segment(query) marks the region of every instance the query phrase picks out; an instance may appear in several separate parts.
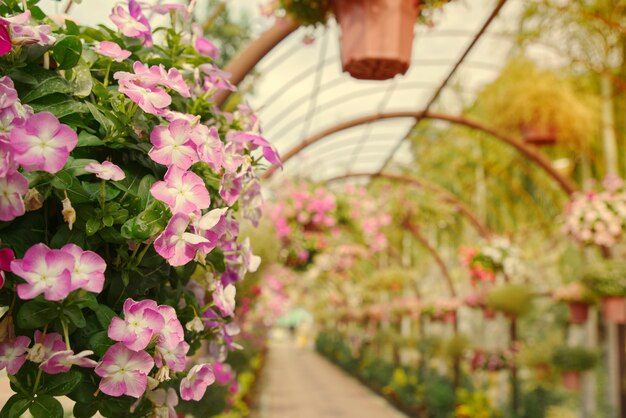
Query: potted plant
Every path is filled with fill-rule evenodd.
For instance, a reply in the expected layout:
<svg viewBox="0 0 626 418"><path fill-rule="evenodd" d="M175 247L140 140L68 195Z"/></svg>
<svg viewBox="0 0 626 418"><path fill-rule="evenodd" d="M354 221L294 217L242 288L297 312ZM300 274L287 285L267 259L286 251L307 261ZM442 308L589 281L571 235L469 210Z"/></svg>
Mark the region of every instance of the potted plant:
<svg viewBox="0 0 626 418"><path fill-rule="evenodd" d="M559 347L554 353L552 359L553 364L561 373L563 384L568 390L579 391L581 384L581 373L593 368L597 361L597 354L589 349L582 347Z"/></svg>
<svg viewBox="0 0 626 418"><path fill-rule="evenodd" d="M487 295L486 300L487 307L495 311L501 312L511 318L516 318L524 315L531 309L532 305L533 296L526 285L514 284L506 284L498 287L494 287Z"/></svg>
<svg viewBox="0 0 626 418"><path fill-rule="evenodd" d="M592 95L579 88L580 83L576 83L557 72L538 68L533 62L524 57L517 57L509 62L496 80L485 88L478 97L476 112L498 128L504 131L518 132L528 143L536 145L550 145L560 142L576 146L593 137L597 130L597 102Z"/></svg>
<svg viewBox="0 0 626 418"><path fill-rule="evenodd" d="M545 381L552 375L552 359L554 351L554 343L551 341L542 341L544 340L525 343L520 349L517 355L517 358L522 365L534 371L534 376L537 381Z"/></svg>
<svg viewBox="0 0 626 418"><path fill-rule="evenodd" d="M612 262L607 262L593 266L584 273L582 281L586 286L600 296L603 315L606 320L613 323L626 324L626 264L617 260Z"/></svg>
<svg viewBox="0 0 626 418"><path fill-rule="evenodd" d="M582 283L577 281L557 289L553 292L552 296L556 301L568 303L568 305L570 316L570 322L577 324L580 324L586 322L588 318L589 306L595 301L592 292Z"/></svg>

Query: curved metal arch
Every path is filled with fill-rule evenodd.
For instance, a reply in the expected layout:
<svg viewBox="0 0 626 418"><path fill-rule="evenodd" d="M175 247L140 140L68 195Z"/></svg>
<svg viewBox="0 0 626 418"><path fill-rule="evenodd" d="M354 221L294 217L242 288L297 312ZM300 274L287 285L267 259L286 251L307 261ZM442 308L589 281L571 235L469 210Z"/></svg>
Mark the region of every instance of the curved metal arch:
<svg viewBox="0 0 626 418"><path fill-rule="evenodd" d="M311 136L292 148L281 157L284 164L307 147L333 134L361 125L382 120L404 118L441 120L483 132L515 148L523 155L538 166L557 182L565 193L569 195L577 191L576 185L568 178L559 173L552 165L550 161L537 149L526 144L520 139L486 126L479 122L463 116L457 116L427 111L398 111L400 112L379 113L345 121ZM273 166L262 175L262 179L268 179L276 172L277 167Z"/></svg>
<svg viewBox="0 0 626 418"><path fill-rule="evenodd" d="M333 182L353 178L366 177L374 179L376 178L383 179L395 182L405 183L421 189L429 191L437 194L442 202L449 204L455 207L458 212L468 220L481 237L487 239L491 236L491 232L488 228L471 209L468 205L452 192L441 186L426 180L411 176L381 172L360 172L356 173L349 173L324 180L327 182Z"/></svg>

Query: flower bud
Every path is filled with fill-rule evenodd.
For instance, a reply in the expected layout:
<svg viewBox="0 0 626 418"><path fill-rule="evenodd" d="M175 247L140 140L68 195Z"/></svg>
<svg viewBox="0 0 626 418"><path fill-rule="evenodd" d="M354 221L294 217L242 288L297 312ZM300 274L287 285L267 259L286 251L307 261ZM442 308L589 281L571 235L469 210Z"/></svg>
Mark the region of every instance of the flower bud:
<svg viewBox="0 0 626 418"><path fill-rule="evenodd" d="M149 390L152 390L156 389L160 382L156 379L152 377L148 376L147 379L147 385Z"/></svg>
<svg viewBox="0 0 626 418"><path fill-rule="evenodd" d="M204 331L205 328L203 323L201 319L197 316L195 316L192 320L187 323L186 323L185 327L188 331L193 332L200 332Z"/></svg>
<svg viewBox="0 0 626 418"><path fill-rule="evenodd" d="M159 382L170 380L170 370L168 366L167 365L163 365L162 367L158 369L155 379Z"/></svg>
<svg viewBox="0 0 626 418"><path fill-rule="evenodd" d="M45 354L45 350L42 344L40 343L35 343L31 349L30 347L27 357L27 359L31 361L36 363L40 363L44 360Z"/></svg>
<svg viewBox="0 0 626 418"><path fill-rule="evenodd" d="M62 208L62 213L64 220L68 225L69 230L72 230L73 224L75 223L76 219L76 212L72 206L71 201L66 196L66 198L62 200L63 210Z"/></svg>

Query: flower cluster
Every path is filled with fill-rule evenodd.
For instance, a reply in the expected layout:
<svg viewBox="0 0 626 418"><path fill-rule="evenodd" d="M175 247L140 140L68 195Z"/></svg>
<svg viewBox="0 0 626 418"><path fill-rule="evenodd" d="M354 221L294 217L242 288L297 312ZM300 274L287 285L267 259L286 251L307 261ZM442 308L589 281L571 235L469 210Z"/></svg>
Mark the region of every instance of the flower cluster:
<svg viewBox="0 0 626 418"><path fill-rule="evenodd" d="M496 273L501 272L510 278L516 278L525 274L524 269L524 265L520 257L519 251L507 238L501 237L494 237L488 242L478 248L461 248L461 258L462 264L468 267L473 285L480 283L492 283L496 277Z"/></svg>
<svg viewBox="0 0 626 418"><path fill-rule="evenodd" d="M231 114L215 108L212 97L222 89L235 89L213 61L220 53L194 21L193 5L159 4L151 10L135 0L114 6L110 17L115 29L82 27L71 20L56 24L31 2L2 4L0 22L0 70L9 76L0 77L0 305L4 307L0 323L0 367L14 377L16 393L7 403L11 415L19 416L28 409L37 417L36 403L56 417L62 409L55 396L70 396L83 416L176 416L179 399L200 401L218 373L213 367L225 369L228 352L239 347L234 338L239 332L235 299L237 282L260 265L247 240L239 239L239 221L258 222L263 202L256 170L263 160L280 166L275 148L263 138L256 115L243 103ZM148 18L153 13L171 15L169 26L154 28Z"/></svg>
<svg viewBox="0 0 626 418"><path fill-rule="evenodd" d="M581 192L574 194L566 209L564 231L583 244L593 244L605 247L611 247L621 240L623 232L626 227L626 190L621 179L614 177L609 177L603 182L604 190L597 192Z"/></svg>

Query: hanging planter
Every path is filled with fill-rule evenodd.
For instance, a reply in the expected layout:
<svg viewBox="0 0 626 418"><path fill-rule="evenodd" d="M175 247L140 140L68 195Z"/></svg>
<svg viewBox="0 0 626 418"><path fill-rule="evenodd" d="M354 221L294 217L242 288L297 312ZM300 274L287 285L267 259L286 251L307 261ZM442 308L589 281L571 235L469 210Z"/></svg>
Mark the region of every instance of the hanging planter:
<svg viewBox="0 0 626 418"><path fill-rule="evenodd" d="M568 305L570 316L570 322L576 324L581 324L586 322L588 318L589 310L589 305L585 303L579 302L573 302Z"/></svg>
<svg viewBox="0 0 626 418"><path fill-rule="evenodd" d="M604 318L606 321L619 324L626 324L626 298L619 296L607 296L602 299L602 310Z"/></svg>
<svg viewBox="0 0 626 418"><path fill-rule="evenodd" d="M589 308L590 304L595 303L596 299L588 287L578 281L576 281L554 290L552 297L557 301L568 303L570 322L576 324L581 324L586 322L588 318Z"/></svg>
<svg viewBox="0 0 626 418"><path fill-rule="evenodd" d="M332 5L336 18L341 28L341 50L343 70L355 78L367 80L384 80L392 78L399 74L405 74L410 65L414 33L414 27L419 11L419 0L333 0Z"/></svg>
<svg viewBox="0 0 626 418"><path fill-rule="evenodd" d="M565 371L561 373L561 377L563 386L567 389L573 391L579 391L581 387L582 380L580 372L574 371Z"/></svg>
<svg viewBox="0 0 626 418"><path fill-rule="evenodd" d="M570 390L576 391L580 390L581 384L581 374L593 368L596 364L598 359L596 353L584 347L561 347L554 352L552 359L554 366L561 371L562 382L565 387Z"/></svg>
<svg viewBox="0 0 626 418"><path fill-rule="evenodd" d="M555 145L558 139L556 128L552 125L548 125L528 124L522 126L521 130L524 141L530 144L538 146L546 146Z"/></svg>

